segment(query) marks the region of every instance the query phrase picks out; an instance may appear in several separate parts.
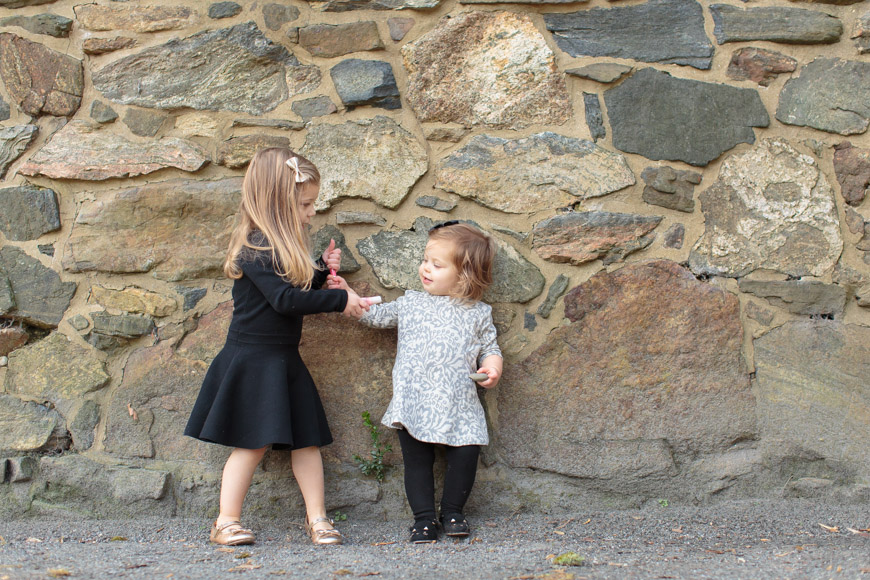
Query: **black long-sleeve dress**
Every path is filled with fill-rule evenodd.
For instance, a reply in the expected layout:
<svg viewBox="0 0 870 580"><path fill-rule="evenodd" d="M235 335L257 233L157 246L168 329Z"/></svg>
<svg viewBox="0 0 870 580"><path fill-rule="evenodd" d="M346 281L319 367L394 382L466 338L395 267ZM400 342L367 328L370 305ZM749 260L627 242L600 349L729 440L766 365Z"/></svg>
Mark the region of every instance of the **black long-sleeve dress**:
<svg viewBox="0 0 870 580"><path fill-rule="evenodd" d="M240 254L239 261L243 274L233 285L234 310L225 345L212 362L207 372L184 433L195 438L228 446L255 449L270 445L275 449L292 449L327 445L333 441L317 389L298 351L304 315L344 310L349 296L345 290L320 289L328 274L325 269L315 271L312 289L307 291L293 286L279 277L273 269L270 252L246 249Z"/></svg>

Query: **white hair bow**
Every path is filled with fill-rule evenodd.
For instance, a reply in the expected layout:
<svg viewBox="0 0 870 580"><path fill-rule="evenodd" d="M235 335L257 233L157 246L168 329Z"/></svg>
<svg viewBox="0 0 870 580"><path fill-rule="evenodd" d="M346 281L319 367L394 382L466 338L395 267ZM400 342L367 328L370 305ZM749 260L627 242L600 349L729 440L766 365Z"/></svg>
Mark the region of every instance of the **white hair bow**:
<svg viewBox="0 0 870 580"><path fill-rule="evenodd" d="M297 157L293 157L284 162L291 168L292 168L295 174L295 183L301 183L305 182L308 178L308 176L304 175L300 169L299 166Z"/></svg>

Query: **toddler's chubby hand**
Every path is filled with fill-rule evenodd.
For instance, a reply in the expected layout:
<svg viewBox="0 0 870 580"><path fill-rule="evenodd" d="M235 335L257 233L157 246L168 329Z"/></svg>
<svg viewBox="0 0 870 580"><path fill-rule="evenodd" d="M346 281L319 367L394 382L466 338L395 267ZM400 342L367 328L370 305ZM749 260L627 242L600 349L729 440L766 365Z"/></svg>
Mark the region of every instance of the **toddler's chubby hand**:
<svg viewBox="0 0 870 580"><path fill-rule="evenodd" d="M477 370L477 373L486 374L488 378L480 381L476 381L477 384L482 387L488 389L494 387L499 381L501 374L500 369L486 367L482 367Z"/></svg>
<svg viewBox="0 0 870 580"><path fill-rule="evenodd" d="M322 255L323 260L330 271L337 271L340 269L341 261L341 249L335 247L335 243L334 239L331 239L329 245Z"/></svg>
<svg viewBox="0 0 870 580"><path fill-rule="evenodd" d="M348 295L348 301L344 311L343 310L343 315L358 319L362 317L365 311L369 310L369 302L364 298L359 297L353 290L346 288Z"/></svg>

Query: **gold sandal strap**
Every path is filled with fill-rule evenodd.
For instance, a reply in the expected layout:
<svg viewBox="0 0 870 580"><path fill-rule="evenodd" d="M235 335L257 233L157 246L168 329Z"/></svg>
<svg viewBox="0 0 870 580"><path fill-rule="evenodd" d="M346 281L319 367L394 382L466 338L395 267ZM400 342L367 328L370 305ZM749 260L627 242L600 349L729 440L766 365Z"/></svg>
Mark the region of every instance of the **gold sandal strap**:
<svg viewBox="0 0 870 580"><path fill-rule="evenodd" d="M253 531L247 528L246 528L238 521L230 521L220 525L216 525L216 532L225 532L235 534L242 533L249 534Z"/></svg>

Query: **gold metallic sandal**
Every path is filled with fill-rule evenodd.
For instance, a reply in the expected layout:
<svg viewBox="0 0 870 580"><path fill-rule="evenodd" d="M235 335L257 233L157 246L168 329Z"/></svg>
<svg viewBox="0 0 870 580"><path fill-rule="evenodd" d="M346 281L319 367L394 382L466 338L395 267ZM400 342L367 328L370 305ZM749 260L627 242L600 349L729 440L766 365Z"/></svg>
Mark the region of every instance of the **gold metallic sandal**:
<svg viewBox="0 0 870 580"><path fill-rule="evenodd" d="M304 524L306 532L309 534L314 544L320 545L335 544L343 544L344 538L340 532L336 528L326 529L313 529L315 525L322 522L326 522L331 525L335 524L332 520L326 517L322 517L316 518L313 522L309 523L306 515Z"/></svg>
<svg viewBox="0 0 870 580"><path fill-rule="evenodd" d="M210 537L210 541L217 544L231 546L252 544L256 541L252 530L243 527L239 521L231 521L219 525L215 522L211 530Z"/></svg>

